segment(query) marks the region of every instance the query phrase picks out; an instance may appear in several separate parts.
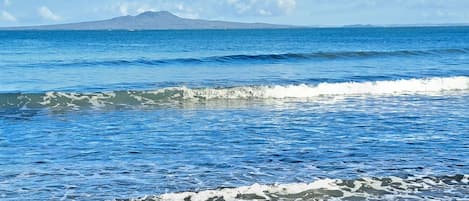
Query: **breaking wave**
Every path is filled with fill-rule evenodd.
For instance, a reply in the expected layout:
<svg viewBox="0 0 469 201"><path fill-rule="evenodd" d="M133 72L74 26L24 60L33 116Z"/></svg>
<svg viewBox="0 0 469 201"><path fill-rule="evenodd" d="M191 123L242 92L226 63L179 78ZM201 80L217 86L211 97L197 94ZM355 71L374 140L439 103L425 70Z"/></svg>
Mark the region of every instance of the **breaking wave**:
<svg viewBox="0 0 469 201"><path fill-rule="evenodd" d="M224 188L195 192L187 192L171 193L155 196L148 196L140 198L130 199L136 201L172 201L176 200L193 201L205 201L214 200L221 201L244 200L464 200L469 198L469 175L456 175L452 176L441 176L437 177L431 176L407 178L391 177L386 177L382 178L372 177L348 180L336 179L324 179L309 183L297 183L273 185L262 185L256 184L249 186L234 188Z"/></svg>
<svg viewBox="0 0 469 201"><path fill-rule="evenodd" d="M350 51L328 52L293 53L275 54L269 54L249 55L245 54L235 55L217 56L197 58L185 58L163 59L148 59L144 58L140 59L128 60L123 59L94 61L79 60L71 62L65 61L53 61L48 63L30 64L34 66L85 66L108 65L116 66L123 65L145 65L149 66L175 64L188 64L192 65L196 64L213 63L221 63L225 64L230 63L236 64L243 63L267 63L283 61L325 60L342 59L361 59L383 57L402 57L425 56L469 54L469 48L455 48L453 49L414 50L381 51Z"/></svg>
<svg viewBox="0 0 469 201"><path fill-rule="evenodd" d="M102 107L156 105L163 103L171 103L177 101L231 100L234 99L249 100L254 99L276 99L297 98L310 99L318 97L351 96L370 96L393 95L416 94L430 94L439 93L445 91L465 91L469 90L469 77L465 76L454 77L399 80L387 81L363 82L321 83L314 85L310 85L304 84L296 85L252 86L247 86L223 88L194 88L180 87L164 88L156 90L144 91L124 91L104 92L86 93L64 92L28 93L8 93L0 94L0 108L39 108L43 107L54 108L72 108L91 107L98 108Z"/></svg>

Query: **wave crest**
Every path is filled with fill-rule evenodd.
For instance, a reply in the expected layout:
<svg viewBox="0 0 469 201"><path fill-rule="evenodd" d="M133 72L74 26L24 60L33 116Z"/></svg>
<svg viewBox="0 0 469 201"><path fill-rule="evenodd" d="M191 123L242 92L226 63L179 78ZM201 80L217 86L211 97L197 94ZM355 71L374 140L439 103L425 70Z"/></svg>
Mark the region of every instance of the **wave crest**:
<svg viewBox="0 0 469 201"><path fill-rule="evenodd" d="M451 77L449 78L412 79L408 80L387 81L365 82L324 83L313 86L304 84L298 85L279 86L241 87L217 89L192 89L182 88L184 98L223 99L235 99L258 98L264 99L269 98L309 98L321 96L348 95L375 95L398 94L412 94L437 92L455 90L464 90L469 89L469 77Z"/></svg>
<svg viewBox="0 0 469 201"><path fill-rule="evenodd" d="M147 196L142 198L130 199L136 201L158 201L181 200L195 201L216 200L316 200L399 200L403 199L408 200L448 200L469 198L466 187L469 185L469 175L455 175L453 176L444 176L436 177L430 176L410 178L388 177L382 178L370 177L351 180L331 179L324 179L309 183L297 183L274 185L262 185L256 184L249 186L234 188L226 188L194 192L190 192L170 193L157 196ZM434 193L441 191L446 193Z"/></svg>
<svg viewBox="0 0 469 201"><path fill-rule="evenodd" d="M254 99L270 99L303 98L312 99L318 97L341 96L370 96L414 94L427 94L438 93L444 91L464 91L469 90L469 77L465 76L458 77L417 79L386 81L364 82L322 83L315 85L310 85L304 84L296 85L252 86L247 86L224 88L194 88L180 87L166 88L150 91L122 91L90 93L50 92L42 94L8 93L4 94L0 94L0 107L7 108L39 108L43 107L56 108L70 108L93 107L98 108L105 107L157 105L163 103L167 104L177 101L231 100L234 99L249 100Z"/></svg>
<svg viewBox="0 0 469 201"><path fill-rule="evenodd" d="M30 64L32 66L89 66L104 65L121 66L136 65L153 66L177 64L177 65L186 64L190 65L199 64L210 64L215 63L228 64L232 63L233 64L246 63L250 64L255 63L268 63L284 61L291 62L299 61L316 60L353 59L361 59L385 57L404 57L427 56L450 55L469 54L469 48L455 48L453 49L414 50L379 51L349 51L327 52L294 53L268 54L249 55L245 54L236 55L214 56L210 57L192 58L157 59L149 59L145 58L130 60L123 59L109 60L93 61L79 60L71 62L67 61L52 61L48 63Z"/></svg>

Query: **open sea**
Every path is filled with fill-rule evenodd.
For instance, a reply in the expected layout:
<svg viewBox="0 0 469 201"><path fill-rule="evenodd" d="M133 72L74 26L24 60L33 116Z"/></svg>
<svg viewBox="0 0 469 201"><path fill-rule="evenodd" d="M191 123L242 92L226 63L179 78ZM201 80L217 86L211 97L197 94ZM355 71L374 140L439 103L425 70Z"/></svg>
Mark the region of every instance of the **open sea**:
<svg viewBox="0 0 469 201"><path fill-rule="evenodd" d="M118 31L0 31L0 200L184 200L188 201L259 200L469 200L469 27L423 27L419 28L340 28L257 30Z"/></svg>

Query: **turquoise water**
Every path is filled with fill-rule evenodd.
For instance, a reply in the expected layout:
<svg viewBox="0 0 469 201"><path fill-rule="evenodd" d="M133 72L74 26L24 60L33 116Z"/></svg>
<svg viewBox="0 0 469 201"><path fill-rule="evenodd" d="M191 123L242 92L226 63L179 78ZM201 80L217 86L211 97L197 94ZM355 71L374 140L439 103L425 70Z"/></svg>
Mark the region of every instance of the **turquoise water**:
<svg viewBox="0 0 469 201"><path fill-rule="evenodd" d="M188 197L196 201L216 198L244 200L261 199L306 200L310 199L407 200L469 200L469 27L446 27L442 28L362 28L269 30L115 31L0 31L0 200L105 200L136 198L176 200ZM212 190L211 196L206 196L207 190Z"/></svg>

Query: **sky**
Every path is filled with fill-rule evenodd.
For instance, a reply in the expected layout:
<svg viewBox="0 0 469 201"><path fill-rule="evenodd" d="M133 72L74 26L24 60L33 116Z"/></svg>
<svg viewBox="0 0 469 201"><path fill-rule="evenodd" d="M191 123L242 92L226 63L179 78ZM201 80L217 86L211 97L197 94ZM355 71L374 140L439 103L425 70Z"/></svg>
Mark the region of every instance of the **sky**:
<svg viewBox="0 0 469 201"><path fill-rule="evenodd" d="M125 15L135 15L147 11L159 11L164 10L169 11L179 16L188 18L248 22L264 22L268 23L315 26L335 26L355 24L372 24L376 25L397 24L428 24L451 23L469 23L469 0L0 0L0 27L51 24L55 24L99 20Z"/></svg>

